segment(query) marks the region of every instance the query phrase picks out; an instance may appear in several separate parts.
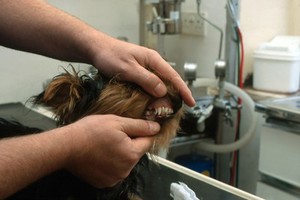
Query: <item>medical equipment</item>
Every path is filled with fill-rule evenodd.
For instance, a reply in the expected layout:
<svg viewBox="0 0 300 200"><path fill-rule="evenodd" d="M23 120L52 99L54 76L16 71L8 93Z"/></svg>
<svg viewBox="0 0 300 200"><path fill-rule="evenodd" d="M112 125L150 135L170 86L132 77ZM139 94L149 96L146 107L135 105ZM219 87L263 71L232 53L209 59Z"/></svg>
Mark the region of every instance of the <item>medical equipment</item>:
<svg viewBox="0 0 300 200"><path fill-rule="evenodd" d="M197 105L192 108L186 107L187 116L184 121L182 127L188 127L187 131L183 130L186 134L179 133L179 137L175 139L177 147L179 142L191 144L192 140L196 140L197 149L208 152L213 153L215 160L218 160L219 154L230 153L230 165L233 172L237 167L238 159L237 150L249 143L254 136L257 118L254 109L254 103L250 97L242 90L243 86L243 74L244 52L242 34L239 25L238 17L239 13L239 0L226 0L226 31L214 23L205 16L200 14L202 0L196 0L196 12L201 19L214 31L218 33L217 44L216 48L218 49L214 65L215 79L200 79L196 74L198 63L184 62L184 77L195 98ZM165 25L162 25L162 17L157 10L158 5L162 6L164 1L156 1L153 5L148 7L148 12L144 12L145 8L141 9L143 16L141 26L145 26L147 21L148 27L141 35L141 44L155 49L165 58L169 61L166 57L164 38L169 35L180 34L180 32L172 32L166 31ZM241 119L242 115L248 122L245 128L241 129ZM215 92L201 94L202 88L212 89ZM230 134L224 132L224 124L231 126ZM237 172L230 175L230 179L234 179ZM231 142L226 141L228 135ZM213 124L206 123L213 120ZM191 124L184 125L185 121ZM203 140L203 137L208 138L208 140ZM217 162L216 166L221 166ZM185 136L191 134L191 137ZM184 39L188 36L183 36ZM193 137L196 135L200 137Z"/></svg>

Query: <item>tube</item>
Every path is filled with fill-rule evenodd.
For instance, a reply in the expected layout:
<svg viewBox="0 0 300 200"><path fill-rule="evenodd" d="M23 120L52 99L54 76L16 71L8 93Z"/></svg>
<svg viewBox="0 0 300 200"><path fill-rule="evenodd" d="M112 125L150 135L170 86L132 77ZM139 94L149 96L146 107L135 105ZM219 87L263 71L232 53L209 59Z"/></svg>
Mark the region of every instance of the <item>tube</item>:
<svg viewBox="0 0 300 200"><path fill-rule="evenodd" d="M255 133L256 126L257 120L257 115L255 112L255 104L248 94L236 86L228 82L225 82L224 87L224 89L237 96L241 98L245 109L249 110L249 112L251 120L249 127L245 134L238 140L232 143L226 144L214 144L200 141L197 146L198 148L209 152L222 153L226 153L234 151L239 149L244 146L254 137ZM218 80L214 79L200 79L198 78L193 84L194 88L199 87L218 87Z"/></svg>

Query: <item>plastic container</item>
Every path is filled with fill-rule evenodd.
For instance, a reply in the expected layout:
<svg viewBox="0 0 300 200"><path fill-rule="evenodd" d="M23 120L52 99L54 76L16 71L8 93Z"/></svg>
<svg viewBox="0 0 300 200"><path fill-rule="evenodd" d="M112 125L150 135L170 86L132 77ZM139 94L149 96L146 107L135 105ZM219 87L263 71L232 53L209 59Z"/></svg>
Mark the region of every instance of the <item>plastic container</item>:
<svg viewBox="0 0 300 200"><path fill-rule="evenodd" d="M282 44L286 46L293 45L299 46L300 44L300 36L296 36L280 35L282 36L277 36L273 38L270 42L270 43L275 44L280 44L278 45Z"/></svg>
<svg viewBox="0 0 300 200"><path fill-rule="evenodd" d="M291 93L295 92L299 90L300 66L300 42L294 37L289 39L288 36L283 36L275 38L270 42L261 44L255 51L253 57L254 57L253 76L253 86L255 89L267 91L271 92L286 93Z"/></svg>

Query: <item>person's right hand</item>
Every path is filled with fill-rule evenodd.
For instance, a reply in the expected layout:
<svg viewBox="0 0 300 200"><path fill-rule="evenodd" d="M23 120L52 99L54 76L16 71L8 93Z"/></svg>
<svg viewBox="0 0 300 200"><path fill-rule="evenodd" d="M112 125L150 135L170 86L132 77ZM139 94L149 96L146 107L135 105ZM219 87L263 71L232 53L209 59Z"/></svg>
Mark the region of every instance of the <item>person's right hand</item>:
<svg viewBox="0 0 300 200"><path fill-rule="evenodd" d="M72 155L68 163L67 167L74 175L78 176L93 186L100 188L113 186L126 178L142 156L151 148L153 141L153 137L152 136L159 132L160 127L158 123L135 119L125 118L113 115L94 115L92 116L88 116L66 127L70 129L70 133L72 137L71 141L73 146Z"/></svg>
<svg viewBox="0 0 300 200"><path fill-rule="evenodd" d="M161 79L161 77L171 82L178 91L185 103L189 106L195 106L195 101L187 85L175 69L174 69L161 57L157 51L144 47L115 39L100 32L94 34L95 39L86 44L91 44L88 48L90 53L90 59L93 65L102 73L110 77L117 75L121 80L133 82L137 84L150 94L156 97L161 97L167 94L167 89L164 83ZM156 74L160 74L160 79ZM151 71L157 72L153 74Z"/></svg>

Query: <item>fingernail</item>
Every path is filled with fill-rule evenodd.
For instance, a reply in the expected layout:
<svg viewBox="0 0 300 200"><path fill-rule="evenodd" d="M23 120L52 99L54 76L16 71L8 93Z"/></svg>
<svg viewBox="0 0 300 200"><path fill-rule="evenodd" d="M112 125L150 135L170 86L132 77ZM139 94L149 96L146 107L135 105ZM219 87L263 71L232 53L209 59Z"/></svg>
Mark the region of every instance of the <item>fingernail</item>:
<svg viewBox="0 0 300 200"><path fill-rule="evenodd" d="M157 85L154 89L155 94L159 97L164 96L166 94L167 90L165 86L161 83L157 84Z"/></svg>
<svg viewBox="0 0 300 200"><path fill-rule="evenodd" d="M191 98L191 105L194 106L195 106L196 102L194 98Z"/></svg>

